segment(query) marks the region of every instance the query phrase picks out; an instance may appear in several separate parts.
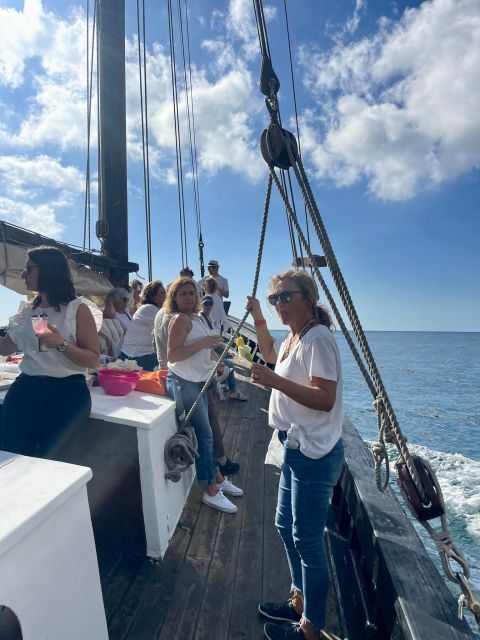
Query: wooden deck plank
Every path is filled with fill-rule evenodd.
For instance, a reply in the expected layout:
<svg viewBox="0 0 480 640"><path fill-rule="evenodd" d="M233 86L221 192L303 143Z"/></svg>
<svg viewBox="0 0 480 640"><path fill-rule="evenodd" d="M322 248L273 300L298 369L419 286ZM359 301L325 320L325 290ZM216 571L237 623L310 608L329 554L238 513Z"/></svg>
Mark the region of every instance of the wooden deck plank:
<svg viewBox="0 0 480 640"><path fill-rule="evenodd" d="M102 581L102 586L103 596L107 620L108 626L120 606L121 607L126 595L139 571L144 559L137 555L129 554L125 554L120 556L116 564L110 571L106 579Z"/></svg>
<svg viewBox="0 0 480 640"><path fill-rule="evenodd" d="M247 494L250 498L245 505L239 544L238 559L233 596L233 606L231 610L228 639L261 638L263 625L257 613L257 608L262 596L263 572L263 541L264 499L264 480L265 468L263 460L269 433L266 431L264 415L259 414L253 422L252 427L251 450L257 455L251 455L249 460L247 480L245 486Z"/></svg>
<svg viewBox="0 0 480 640"><path fill-rule="evenodd" d="M202 507L192 538L179 573L171 603L164 623L158 636L159 639L165 640L177 637L187 639L195 637L195 627L202 603L210 565L212 558L221 514L211 509Z"/></svg>
<svg viewBox="0 0 480 640"><path fill-rule="evenodd" d="M148 590L138 608L133 622L126 637L130 640L145 640L157 637L165 618L173 596L176 582L184 557L192 536L200 511L200 491L198 487L194 486L191 491L191 495L184 509L178 525L163 561L156 561ZM111 637L110 640L118 640Z"/></svg>
<svg viewBox="0 0 480 640"><path fill-rule="evenodd" d="M200 615L197 622L196 637L206 637L209 631L214 637L224 638L228 637L229 615L231 608L237 562L239 542L242 529L242 522L247 495L232 500L238 507L238 512L233 515L224 515L221 519ZM248 473L248 463L251 445L252 421L249 417L242 419L237 426L238 432L236 451L236 459L241 465L241 473L233 479L241 487L245 488L245 478ZM223 612L222 616L217 615L219 611Z"/></svg>

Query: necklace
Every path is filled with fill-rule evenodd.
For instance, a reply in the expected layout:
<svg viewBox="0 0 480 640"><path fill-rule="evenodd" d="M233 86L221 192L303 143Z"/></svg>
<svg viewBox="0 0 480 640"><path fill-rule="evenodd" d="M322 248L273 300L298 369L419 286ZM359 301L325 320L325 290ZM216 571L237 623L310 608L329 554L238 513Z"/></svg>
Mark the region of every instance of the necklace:
<svg viewBox="0 0 480 640"><path fill-rule="evenodd" d="M305 324L299 332L295 335L291 334L285 349L282 355L281 362L283 362L290 354L293 349L296 345L313 326L319 324L319 321L315 319L311 319Z"/></svg>

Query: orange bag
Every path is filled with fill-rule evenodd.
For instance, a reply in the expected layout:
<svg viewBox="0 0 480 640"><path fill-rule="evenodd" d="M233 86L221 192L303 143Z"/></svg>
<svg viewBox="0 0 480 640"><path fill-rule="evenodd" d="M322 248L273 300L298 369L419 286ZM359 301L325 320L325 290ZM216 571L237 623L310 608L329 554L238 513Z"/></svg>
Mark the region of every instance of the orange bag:
<svg viewBox="0 0 480 640"><path fill-rule="evenodd" d="M163 369L151 372L145 371L140 371L140 378L136 386L136 390L146 393L167 396L166 383L166 377L168 373L168 369Z"/></svg>

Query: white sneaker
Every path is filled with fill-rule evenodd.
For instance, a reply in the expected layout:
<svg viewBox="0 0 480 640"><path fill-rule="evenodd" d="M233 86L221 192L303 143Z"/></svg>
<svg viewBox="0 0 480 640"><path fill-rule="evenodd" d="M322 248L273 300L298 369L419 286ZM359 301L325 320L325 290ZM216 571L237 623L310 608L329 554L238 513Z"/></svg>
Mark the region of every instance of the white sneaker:
<svg viewBox="0 0 480 640"><path fill-rule="evenodd" d="M214 509L216 509L226 513L235 513L238 511L238 507L231 502L228 498L226 498L221 489L216 495L212 496L206 493L203 494L202 501L204 504Z"/></svg>
<svg viewBox="0 0 480 640"><path fill-rule="evenodd" d="M217 487L224 493L236 497L243 496L243 490L236 486L226 477L225 478L222 484L217 484Z"/></svg>

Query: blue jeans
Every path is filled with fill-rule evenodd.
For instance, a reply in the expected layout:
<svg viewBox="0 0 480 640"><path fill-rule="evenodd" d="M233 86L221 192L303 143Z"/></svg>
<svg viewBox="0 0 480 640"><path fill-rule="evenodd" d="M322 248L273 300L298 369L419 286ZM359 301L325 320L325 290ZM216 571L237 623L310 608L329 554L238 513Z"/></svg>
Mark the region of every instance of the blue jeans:
<svg viewBox="0 0 480 640"><path fill-rule="evenodd" d="M236 381L234 371L234 364L233 360L225 358L224 357L223 362L224 364L231 369L230 373L226 380L228 388L230 393L232 393L236 391Z"/></svg>
<svg viewBox="0 0 480 640"><path fill-rule="evenodd" d="M292 579L292 588L303 593L304 609L303 616L319 631L325 626L325 607L329 578L323 538L329 504L333 489L339 478L342 470L344 458L344 447L341 438L330 452L320 459L311 459L302 454L299 449L286 448L280 479L275 524L284 543ZM285 441L286 432L279 432L279 439Z"/></svg>
<svg viewBox="0 0 480 640"><path fill-rule="evenodd" d="M219 468L214 454L212 430L208 418L208 406L207 393L205 393L200 400L189 421L190 425L194 428L198 443L198 450L199 456L195 461L197 480L200 485L215 484L215 471ZM192 407L204 385L203 381L198 383L186 380L169 371L166 381L167 393L176 403L177 415L181 421Z"/></svg>

